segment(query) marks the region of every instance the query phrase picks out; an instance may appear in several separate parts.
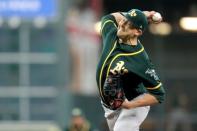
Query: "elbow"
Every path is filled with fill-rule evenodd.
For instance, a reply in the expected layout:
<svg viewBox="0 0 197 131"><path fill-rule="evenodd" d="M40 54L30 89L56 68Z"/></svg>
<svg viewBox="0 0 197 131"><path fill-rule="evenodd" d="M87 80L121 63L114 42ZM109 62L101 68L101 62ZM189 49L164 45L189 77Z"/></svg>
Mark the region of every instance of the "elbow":
<svg viewBox="0 0 197 131"><path fill-rule="evenodd" d="M157 98L158 103L163 103L165 100L165 93L166 95L164 88L162 86L158 89L154 90L148 90L148 92L154 96L155 96L156 100Z"/></svg>
<svg viewBox="0 0 197 131"><path fill-rule="evenodd" d="M164 89L161 93L160 91L159 97L158 95L157 99L160 104L164 102L165 100L165 93Z"/></svg>
<svg viewBox="0 0 197 131"><path fill-rule="evenodd" d="M111 16L111 14L107 14L107 15L102 16L101 21L104 21L106 19L110 16Z"/></svg>
<svg viewBox="0 0 197 131"><path fill-rule="evenodd" d="M164 88L161 89L158 91L159 90L155 91L149 91L149 93L153 95L156 99L158 104L160 104L164 102L165 100L165 91L162 89Z"/></svg>

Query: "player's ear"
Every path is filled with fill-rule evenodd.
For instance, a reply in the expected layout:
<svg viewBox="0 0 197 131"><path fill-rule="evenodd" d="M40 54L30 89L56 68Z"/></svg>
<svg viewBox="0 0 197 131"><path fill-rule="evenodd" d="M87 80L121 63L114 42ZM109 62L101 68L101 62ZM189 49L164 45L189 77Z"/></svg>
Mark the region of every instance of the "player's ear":
<svg viewBox="0 0 197 131"><path fill-rule="evenodd" d="M141 31L143 30L137 29L136 28L136 33L135 31L136 36L141 36L143 32Z"/></svg>

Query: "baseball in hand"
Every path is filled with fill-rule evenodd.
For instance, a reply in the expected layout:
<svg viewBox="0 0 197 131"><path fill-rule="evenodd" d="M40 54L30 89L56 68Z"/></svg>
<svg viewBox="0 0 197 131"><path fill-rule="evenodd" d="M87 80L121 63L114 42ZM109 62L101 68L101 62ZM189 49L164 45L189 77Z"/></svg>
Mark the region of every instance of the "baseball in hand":
<svg viewBox="0 0 197 131"><path fill-rule="evenodd" d="M162 17L160 13L159 12L155 12L157 13L153 14L152 19L154 22L160 22L162 19Z"/></svg>

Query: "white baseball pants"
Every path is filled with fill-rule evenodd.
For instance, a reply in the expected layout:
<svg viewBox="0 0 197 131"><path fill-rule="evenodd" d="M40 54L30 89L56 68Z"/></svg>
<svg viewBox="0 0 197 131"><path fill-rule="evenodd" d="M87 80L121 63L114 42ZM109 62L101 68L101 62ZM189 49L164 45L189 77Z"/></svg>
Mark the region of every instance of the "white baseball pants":
<svg viewBox="0 0 197 131"><path fill-rule="evenodd" d="M139 131L139 128L140 126L147 116L150 109L150 106L139 107L131 109L123 109L123 108L116 110L111 110L103 106L105 113L105 117L107 121L110 131Z"/></svg>

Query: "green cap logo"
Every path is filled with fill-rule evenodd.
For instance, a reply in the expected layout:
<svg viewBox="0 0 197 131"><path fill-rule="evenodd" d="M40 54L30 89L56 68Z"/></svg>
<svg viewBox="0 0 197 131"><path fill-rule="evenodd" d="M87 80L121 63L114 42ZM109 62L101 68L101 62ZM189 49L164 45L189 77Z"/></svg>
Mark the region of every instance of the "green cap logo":
<svg viewBox="0 0 197 131"><path fill-rule="evenodd" d="M144 31L148 25L148 21L144 13L140 10L136 9L133 9L129 11L124 15L129 21L131 21L135 28L136 27L138 29L142 29L140 30Z"/></svg>
<svg viewBox="0 0 197 131"><path fill-rule="evenodd" d="M135 12L135 10L132 10L130 13L131 16L133 17L137 15Z"/></svg>

